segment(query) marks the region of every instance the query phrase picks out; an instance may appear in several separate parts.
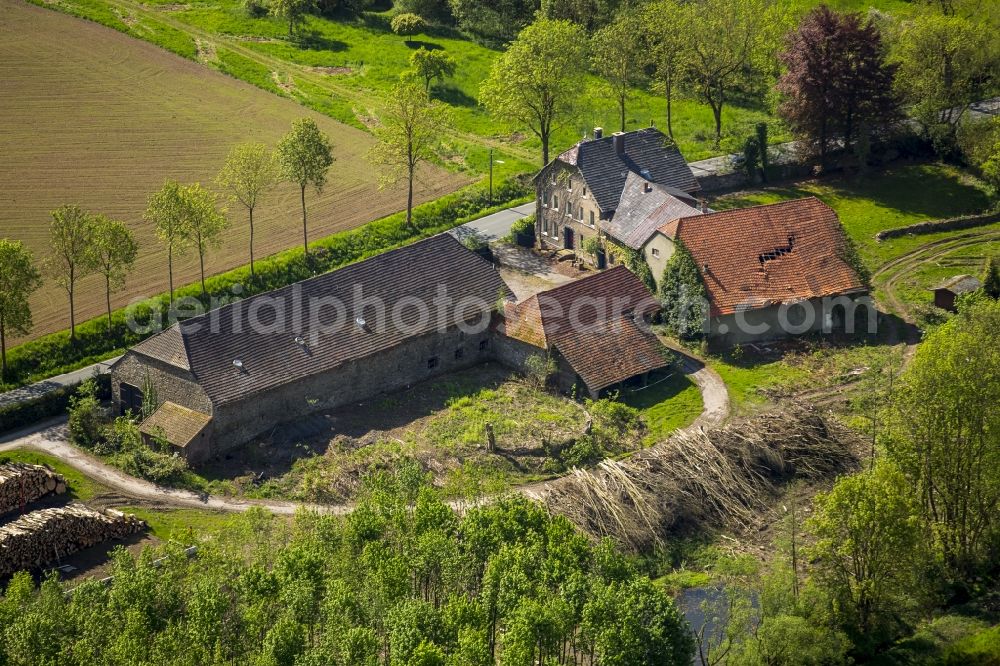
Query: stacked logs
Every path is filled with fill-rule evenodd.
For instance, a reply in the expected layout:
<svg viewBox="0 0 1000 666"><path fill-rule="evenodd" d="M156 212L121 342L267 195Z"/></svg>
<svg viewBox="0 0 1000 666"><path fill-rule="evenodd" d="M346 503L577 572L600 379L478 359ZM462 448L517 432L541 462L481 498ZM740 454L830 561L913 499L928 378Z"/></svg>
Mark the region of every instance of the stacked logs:
<svg viewBox="0 0 1000 666"><path fill-rule="evenodd" d="M0 465L0 515L19 508L50 493L62 494L66 492L66 483L62 477L46 467L39 465L12 462Z"/></svg>
<svg viewBox="0 0 1000 666"><path fill-rule="evenodd" d="M0 576L6 576L18 571L34 569L57 561L61 558L104 541L123 538L143 530L146 526L144 521L133 516L112 510L99 511L78 503L72 503L63 507L43 509L24 515L0 528Z"/></svg>

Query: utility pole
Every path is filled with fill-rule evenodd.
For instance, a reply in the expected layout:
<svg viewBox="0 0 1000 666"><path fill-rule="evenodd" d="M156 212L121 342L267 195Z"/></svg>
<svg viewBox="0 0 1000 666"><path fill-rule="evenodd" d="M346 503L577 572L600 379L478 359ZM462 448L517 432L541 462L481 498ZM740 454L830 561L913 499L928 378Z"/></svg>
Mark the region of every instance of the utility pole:
<svg viewBox="0 0 1000 666"><path fill-rule="evenodd" d="M489 201L488 205L492 207L493 191L493 150L491 147L489 150Z"/></svg>

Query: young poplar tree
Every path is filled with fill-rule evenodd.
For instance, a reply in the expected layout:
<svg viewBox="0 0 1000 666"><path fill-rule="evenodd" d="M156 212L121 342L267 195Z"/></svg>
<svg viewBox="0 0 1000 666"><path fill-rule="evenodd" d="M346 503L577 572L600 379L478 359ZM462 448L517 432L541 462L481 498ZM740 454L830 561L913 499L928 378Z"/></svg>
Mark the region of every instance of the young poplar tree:
<svg viewBox="0 0 1000 666"><path fill-rule="evenodd" d="M408 182L407 198L406 223L412 229L413 186L417 165L432 158L441 133L449 123L447 108L442 104L431 100L425 88L414 80L407 80L394 87L389 96L389 102L381 119L382 123L375 131L377 142L368 154L372 163L381 167L380 187L389 187L404 179Z"/></svg>
<svg viewBox="0 0 1000 666"><path fill-rule="evenodd" d="M205 276L204 257L209 248L218 247L221 242L221 234L228 226L228 220L224 212L217 207L215 194L205 189L198 183L182 186L181 191L182 208L184 217L183 225L188 242L196 249L199 258L200 278L203 295L207 295Z"/></svg>
<svg viewBox="0 0 1000 666"><path fill-rule="evenodd" d="M92 249L94 238L93 217L78 206L74 205L65 205L52 212L51 233L50 241L52 250L47 265L57 284L65 290L69 301L71 341L75 343L75 290L78 280L93 272Z"/></svg>
<svg viewBox="0 0 1000 666"><path fill-rule="evenodd" d="M185 215L181 185L175 181L167 180L161 189L149 198L144 218L154 224L158 238L164 243L168 252L168 268L169 302L173 303L174 288L173 283L172 264L175 253L181 255L189 246L189 241L185 224Z"/></svg>
<svg viewBox="0 0 1000 666"><path fill-rule="evenodd" d="M311 118L302 118L293 122L292 130L281 139L277 148L277 158L282 176L285 180L297 183L300 187L302 214L304 254L308 257L308 239L305 194L307 186L312 185L317 193L321 192L326 182L327 173L334 159L329 138L322 132Z"/></svg>
<svg viewBox="0 0 1000 666"><path fill-rule="evenodd" d="M19 241L0 239L0 380L5 379L8 371L6 352L7 334L26 335L32 327L32 316L28 299L31 294L41 286L42 282L41 274L35 266L32 253Z"/></svg>
<svg viewBox="0 0 1000 666"><path fill-rule="evenodd" d="M92 255L91 260L96 272L103 275L105 282L108 332L110 337L112 331L111 293L124 287L126 275L134 265L138 248L134 234L123 222L111 219L101 214L93 216L94 239L91 249Z"/></svg>
<svg viewBox="0 0 1000 666"><path fill-rule="evenodd" d="M219 185L229 191L230 195L247 209L249 216L249 249L251 278L255 278L254 259L254 211L261 197L276 183L278 175L276 162L274 156L264 144L251 142L237 145L233 147L217 179Z"/></svg>
<svg viewBox="0 0 1000 666"><path fill-rule="evenodd" d="M642 15L646 40L649 46L651 56L655 69L656 87L663 92L666 104L666 124L668 136L673 138L672 125L672 106L673 98L690 52L688 30L691 13L689 5L678 0L660 0L646 5Z"/></svg>
<svg viewBox="0 0 1000 666"><path fill-rule="evenodd" d="M631 8L620 13L612 23L599 30L594 36L592 43L591 62L595 70L602 78L618 104L621 132L626 131L626 105L634 88L638 83L643 73L643 67L648 59L648 50L644 44L642 24L639 15Z"/></svg>

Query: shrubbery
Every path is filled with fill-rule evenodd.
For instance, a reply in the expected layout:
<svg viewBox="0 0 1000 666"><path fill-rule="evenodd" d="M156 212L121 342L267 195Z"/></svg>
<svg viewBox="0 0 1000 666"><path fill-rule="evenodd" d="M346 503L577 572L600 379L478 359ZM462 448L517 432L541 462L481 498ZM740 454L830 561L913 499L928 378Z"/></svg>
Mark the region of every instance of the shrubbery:
<svg viewBox="0 0 1000 666"><path fill-rule="evenodd" d="M0 407L0 434L17 428L35 424L41 420L65 413L76 390L79 385L72 385L51 391L41 396L24 401ZM97 377L93 380L97 386L97 396L102 399L110 398L110 376L105 374Z"/></svg>

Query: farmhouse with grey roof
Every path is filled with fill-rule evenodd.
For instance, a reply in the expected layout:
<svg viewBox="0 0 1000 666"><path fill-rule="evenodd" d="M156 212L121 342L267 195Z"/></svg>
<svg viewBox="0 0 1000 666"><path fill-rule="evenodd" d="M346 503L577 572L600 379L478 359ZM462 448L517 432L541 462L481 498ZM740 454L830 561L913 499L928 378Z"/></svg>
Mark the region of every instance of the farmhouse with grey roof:
<svg viewBox="0 0 1000 666"><path fill-rule="evenodd" d="M593 257L581 251L587 238L597 238L603 233L615 238L629 235L633 226L649 215L638 212L629 214L633 206L644 206L656 198L661 206L669 198L691 210L697 209L695 194L700 188L693 174L675 144L659 130L651 127L634 131L617 133L607 137L596 127L593 139L585 139L561 154L536 175L536 238L543 249L572 249L587 261L604 267L604 256ZM615 222L621 216L628 218L620 223Z"/></svg>
<svg viewBox="0 0 1000 666"><path fill-rule="evenodd" d="M210 457L270 430L275 425L320 409L331 408L402 388L441 373L477 363L492 354L489 323L497 300L509 291L494 267L445 233L290 286L233 303L174 325L130 349L112 368L112 395L119 410L138 410L150 388L155 392L156 411L143 423L143 433L164 439L195 461Z"/></svg>

